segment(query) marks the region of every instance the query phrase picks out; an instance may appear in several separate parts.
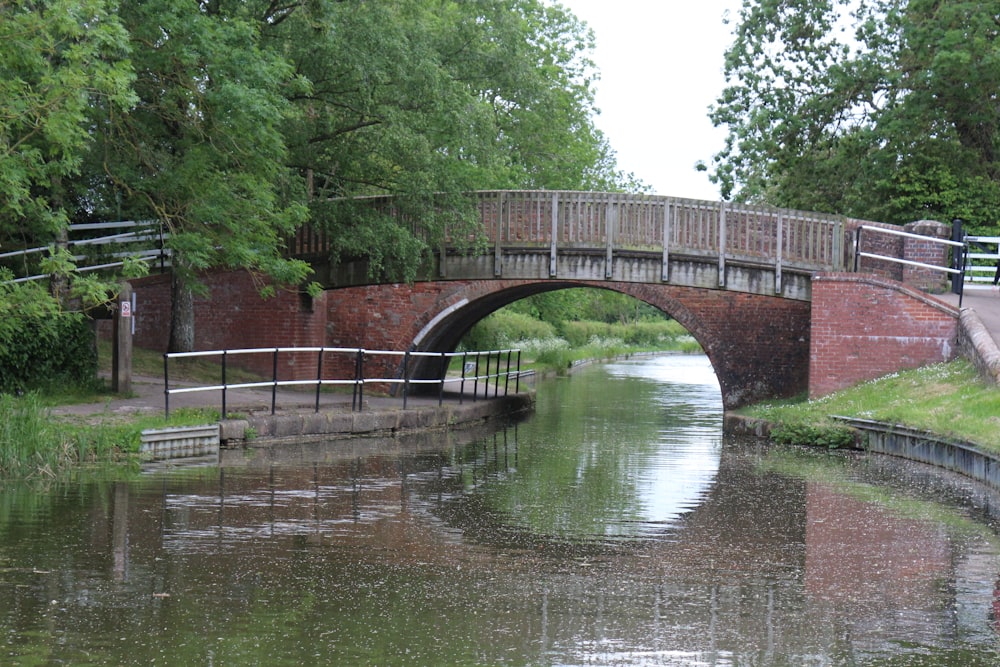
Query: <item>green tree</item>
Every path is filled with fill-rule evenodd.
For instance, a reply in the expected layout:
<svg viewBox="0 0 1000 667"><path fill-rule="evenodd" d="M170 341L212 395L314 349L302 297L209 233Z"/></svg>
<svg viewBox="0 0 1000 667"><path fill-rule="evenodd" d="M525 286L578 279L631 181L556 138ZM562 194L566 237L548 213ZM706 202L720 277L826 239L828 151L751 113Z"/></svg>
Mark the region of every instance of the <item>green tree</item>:
<svg viewBox="0 0 1000 667"><path fill-rule="evenodd" d="M712 177L721 185L723 196L901 223L923 218L963 217L983 227L1000 218L1000 187L997 158L999 111L995 101L1000 79L1000 48L995 5L961 0L820 0L745 0L734 30L734 41L726 54L727 85L710 114L714 124L729 126L726 145L714 158Z"/></svg>
<svg viewBox="0 0 1000 667"><path fill-rule="evenodd" d="M309 274L306 264L282 257L283 240L305 219L306 208L285 193L287 153L282 128L291 110L285 93L297 86L292 68L275 50L260 45L260 18L251 14L252 4L217 1L150 0L125 3L119 14L130 35L136 72L135 91L140 101L130 113L116 117L103 137L102 156L107 176L103 192L114 192L129 216L159 220L169 229L173 281L170 350L191 350L194 341L193 293L198 287L198 272L217 267L244 268L281 284L298 284Z"/></svg>
<svg viewBox="0 0 1000 667"><path fill-rule="evenodd" d="M11 249L65 242L72 202L70 181L80 176L85 157L95 141L95 129L102 120L93 113L98 106L113 114L128 108L133 102L128 36L117 17L117 3L112 0L42 0L30 2L0 0L0 248ZM61 291L62 281L54 282L56 292ZM71 272L71 262L63 267Z"/></svg>
<svg viewBox="0 0 1000 667"><path fill-rule="evenodd" d="M459 239L477 221L465 192L480 189L528 188L605 189L642 188L634 179L615 171L614 154L594 124L592 34L564 8L538 0L400 0L396 2L228 0L148 0L118 4L112 0L56 0L12 3L0 0L0 67L3 73L0 125L0 236L42 241L64 239L67 220L156 219L167 227L175 282L171 350L190 349L193 342L193 295L200 272L217 267L243 267L267 279L261 285L300 285L309 267L283 257L283 240L307 219L330 234L337 256L369 257L373 273L408 278L445 233ZM399 216L378 215L349 201L363 195L393 195ZM52 265L72 269L64 254L55 256Z"/></svg>
<svg viewBox="0 0 1000 667"><path fill-rule="evenodd" d="M409 279L424 254L447 230L455 239L474 221L469 202L460 194L471 190L516 188L617 189L632 182L614 170L614 154L593 124L593 65L586 57L593 35L566 10L534 0L479 0L475 2L404 0L388 3L314 1L267 20L267 40L293 61L297 75L311 85L291 98L299 112L287 126L291 166L304 181L314 224L326 229L339 256L368 256L372 271ZM420 220L422 234L342 198L361 195L394 195L401 216Z"/></svg>

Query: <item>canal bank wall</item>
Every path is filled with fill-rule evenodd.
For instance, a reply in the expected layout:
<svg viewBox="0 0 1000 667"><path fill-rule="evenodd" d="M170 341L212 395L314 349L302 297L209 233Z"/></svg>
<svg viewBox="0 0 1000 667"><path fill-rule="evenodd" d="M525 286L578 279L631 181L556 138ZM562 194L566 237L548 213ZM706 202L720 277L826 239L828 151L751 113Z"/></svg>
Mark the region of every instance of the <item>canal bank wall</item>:
<svg viewBox="0 0 1000 667"><path fill-rule="evenodd" d="M934 466L964 475L993 489L1000 490L1000 457L984 450L972 443L949 440L930 432L910 428L905 426L872 420L836 416L832 417L845 424L855 433L855 448L863 451L897 457ZM763 438L768 438L774 425L764 420L745 417L727 413L724 427L727 432L739 435Z"/></svg>
<svg viewBox="0 0 1000 667"><path fill-rule="evenodd" d="M520 393L461 403L449 402L406 408L375 408L358 411L328 411L249 416L221 421L219 425L219 443L221 449L258 448L270 447L284 443L299 443L351 438L385 437L418 431L434 431L517 417L532 412L535 402L533 393Z"/></svg>

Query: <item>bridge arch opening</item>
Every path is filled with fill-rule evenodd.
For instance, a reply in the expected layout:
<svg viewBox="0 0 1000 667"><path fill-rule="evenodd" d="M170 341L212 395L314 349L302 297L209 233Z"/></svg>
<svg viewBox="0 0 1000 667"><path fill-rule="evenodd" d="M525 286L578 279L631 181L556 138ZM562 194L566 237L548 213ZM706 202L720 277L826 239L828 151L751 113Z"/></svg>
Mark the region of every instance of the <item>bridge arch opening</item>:
<svg viewBox="0 0 1000 667"><path fill-rule="evenodd" d="M502 307L536 294L571 288L597 288L625 294L658 309L679 323L700 345L717 375L725 408L732 409L764 399L801 395L808 389L810 308L807 302L779 297L726 290L675 285L615 281L563 280L550 278L542 280L455 280L421 284L406 288L405 319L396 316L392 346L424 352L453 352L475 324ZM438 361L420 356L409 370L411 379L439 379L443 372ZM364 298L380 302L401 301L402 286L371 286Z"/></svg>
<svg viewBox="0 0 1000 667"><path fill-rule="evenodd" d="M665 322L677 319L658 304L650 303L627 292L606 286L596 286L570 282L547 281L520 285L490 293L475 299L462 299L445 308L427 323L415 337L412 348L417 351L448 353L464 349L469 351L524 346L506 337L497 337L487 323L505 309L537 324L537 329L530 322L527 328L539 330L552 339L577 347L588 343L580 338L590 331L566 331L574 327L558 326L570 321L591 322L612 327L616 324L637 325L642 321L652 322L659 316ZM415 363L410 377L422 379L438 379L442 371L436 360L421 358L422 362ZM679 322L674 331L687 338L685 351L694 351L702 347L697 335ZM564 299L531 298L554 293L565 294ZM601 292L623 297L619 299L601 298ZM537 336L525 335L521 340L528 340ZM562 308L564 313L553 313ZM649 347L654 350L656 345L651 343Z"/></svg>

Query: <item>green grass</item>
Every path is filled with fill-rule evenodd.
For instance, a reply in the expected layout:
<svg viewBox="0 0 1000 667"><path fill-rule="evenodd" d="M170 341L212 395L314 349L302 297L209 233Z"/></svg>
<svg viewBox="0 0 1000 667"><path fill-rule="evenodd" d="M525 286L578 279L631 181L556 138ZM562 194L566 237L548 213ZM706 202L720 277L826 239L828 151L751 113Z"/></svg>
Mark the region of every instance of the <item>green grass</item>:
<svg viewBox="0 0 1000 667"><path fill-rule="evenodd" d="M584 345L573 347L566 340L559 338L521 341L515 346L522 349L522 369L534 370L540 373L554 372L563 374L577 362L587 360L606 360L632 354L652 352L669 352L690 354L702 352L701 348L693 338L686 334L671 338L660 340L657 344L635 345L614 337L593 337Z"/></svg>
<svg viewBox="0 0 1000 667"><path fill-rule="evenodd" d="M897 373L810 401L804 399L763 403L740 410L740 414L769 421L790 432L809 433L810 429L821 430L838 427L833 415L877 420L929 431L947 438L970 442L992 451L1000 452L1000 389L989 385L979 378L972 364L964 359Z"/></svg>
<svg viewBox="0 0 1000 667"><path fill-rule="evenodd" d="M0 395L0 477L17 478L52 477L82 464L132 461L139 449L141 432L148 428L211 423L218 420L218 413L207 411L177 411L169 421L160 416L146 415L125 417L108 414L93 418L54 418L49 407L39 394L33 392L22 396Z"/></svg>
<svg viewBox="0 0 1000 667"><path fill-rule="evenodd" d="M53 415L52 408L59 405L109 402L119 397L111 392L105 380L99 380L88 386L54 386L20 396L0 395L0 478L52 478L85 464L136 462L142 430L213 423L219 420L219 411L184 409L171 411L169 420L158 414L135 413L119 414L107 410L89 416ZM174 378L209 383L217 382L221 375L221 366L206 358L196 358L187 363L172 365L171 373ZM135 348L133 352L133 375L163 377L163 354ZM106 376L111 370L110 344L101 342L98 353L99 372ZM255 377L248 373L236 371L227 373L234 382Z"/></svg>

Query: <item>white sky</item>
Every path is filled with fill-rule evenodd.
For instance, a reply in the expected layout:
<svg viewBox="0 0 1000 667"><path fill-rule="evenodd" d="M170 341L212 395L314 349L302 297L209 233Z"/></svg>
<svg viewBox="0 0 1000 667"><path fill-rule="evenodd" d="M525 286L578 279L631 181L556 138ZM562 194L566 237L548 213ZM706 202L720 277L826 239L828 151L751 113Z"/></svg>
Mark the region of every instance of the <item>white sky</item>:
<svg viewBox="0 0 1000 667"><path fill-rule="evenodd" d="M714 128L707 116L709 106L715 103L725 84L722 72L724 51L731 44L733 24L723 25L723 16L727 9L735 22L742 0L558 0L595 31L597 45L593 57L602 77L597 86L597 106L601 111L595 125L603 131L617 155L620 170L633 173L660 195L712 200L719 200L718 187L709 181L707 172L697 172L693 167L699 159L710 165L712 156L723 147L725 128Z"/></svg>

